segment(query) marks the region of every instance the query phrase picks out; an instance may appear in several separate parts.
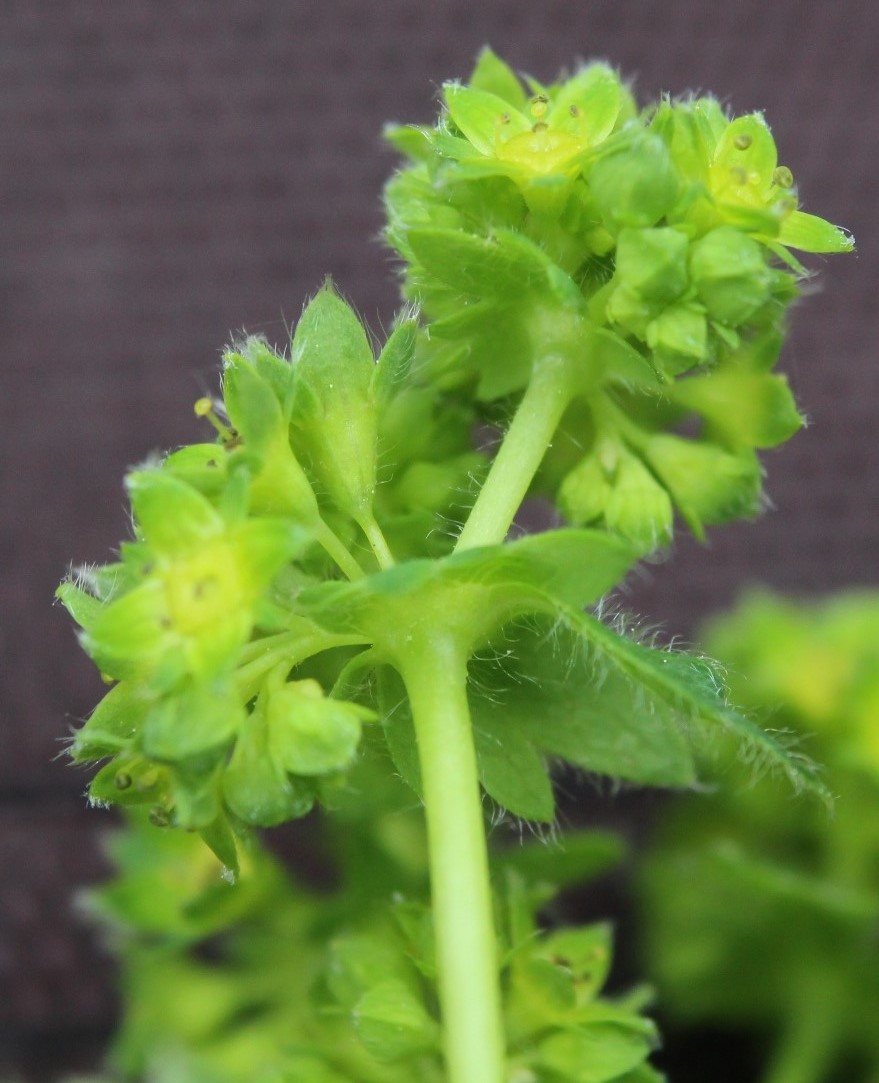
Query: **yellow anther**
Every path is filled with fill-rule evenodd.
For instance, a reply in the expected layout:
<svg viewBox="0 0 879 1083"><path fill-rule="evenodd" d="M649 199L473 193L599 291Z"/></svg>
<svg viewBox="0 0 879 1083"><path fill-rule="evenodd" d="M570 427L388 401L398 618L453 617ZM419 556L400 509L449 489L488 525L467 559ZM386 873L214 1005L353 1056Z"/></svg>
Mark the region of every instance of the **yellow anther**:
<svg viewBox="0 0 879 1083"><path fill-rule="evenodd" d="M794 178L790 169L785 166L779 166L774 170L773 177L773 182L779 187L787 189L792 187L794 183Z"/></svg>
<svg viewBox="0 0 879 1083"><path fill-rule="evenodd" d="M215 411L213 401L208 397L202 397L197 400L194 405L194 411L196 416L206 418L217 432L223 441L228 442L234 439L235 435L234 431L220 420Z"/></svg>
<svg viewBox="0 0 879 1083"><path fill-rule="evenodd" d="M546 112L549 104L548 99L545 95L539 94L531 98L530 107L530 111L532 116L537 119L541 118Z"/></svg>

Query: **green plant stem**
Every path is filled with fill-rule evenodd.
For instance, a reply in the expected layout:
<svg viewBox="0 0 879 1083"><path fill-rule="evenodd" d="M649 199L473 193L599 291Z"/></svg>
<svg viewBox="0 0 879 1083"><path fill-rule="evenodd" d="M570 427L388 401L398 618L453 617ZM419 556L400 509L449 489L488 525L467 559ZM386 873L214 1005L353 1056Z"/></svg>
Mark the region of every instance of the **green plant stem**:
<svg viewBox="0 0 879 1083"><path fill-rule="evenodd" d="M477 499L457 541L456 550L502 543L549 446L563 414L571 399L571 384L568 358L558 353L544 356L535 361L530 381Z"/></svg>
<svg viewBox="0 0 879 1083"><path fill-rule="evenodd" d="M487 849L476 760L467 694L467 651L457 636L440 622L426 622L399 643L398 662L409 696L417 739L428 833L432 902L448 1083L502 1083L504 1076L504 1044Z"/></svg>
<svg viewBox="0 0 879 1083"><path fill-rule="evenodd" d="M321 518L314 526L317 541L338 566L348 579L353 581L364 577L364 571L350 553L343 543L327 524Z"/></svg>
<svg viewBox="0 0 879 1083"><path fill-rule="evenodd" d="M381 529L371 512L363 514L357 521L369 542L380 568L384 570L394 566L395 560Z"/></svg>
<svg viewBox="0 0 879 1083"><path fill-rule="evenodd" d="M235 684L239 694L245 702L253 696L264 676L277 666L283 663L290 669L316 654L335 647L361 645L366 643L363 637L319 632L308 635L298 629L266 638L262 651L240 665L235 675Z"/></svg>

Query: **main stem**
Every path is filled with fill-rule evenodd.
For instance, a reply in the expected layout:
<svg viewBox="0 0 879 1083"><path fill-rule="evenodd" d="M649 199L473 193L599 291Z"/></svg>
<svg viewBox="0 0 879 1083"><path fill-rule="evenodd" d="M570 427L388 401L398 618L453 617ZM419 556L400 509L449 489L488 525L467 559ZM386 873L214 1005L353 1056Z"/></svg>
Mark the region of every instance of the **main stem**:
<svg viewBox="0 0 879 1083"><path fill-rule="evenodd" d="M476 760L467 695L467 653L455 635L444 627L422 627L405 640L398 660L410 700L418 746L429 843L429 857L440 1001L442 1010L446 1064L450 1083L502 1083L505 1073L505 1054L487 849Z"/></svg>
<svg viewBox="0 0 879 1083"><path fill-rule="evenodd" d="M457 550L502 543L550 444L563 414L571 400L571 384L568 359L562 354L551 353L535 360L530 381L456 545Z"/></svg>

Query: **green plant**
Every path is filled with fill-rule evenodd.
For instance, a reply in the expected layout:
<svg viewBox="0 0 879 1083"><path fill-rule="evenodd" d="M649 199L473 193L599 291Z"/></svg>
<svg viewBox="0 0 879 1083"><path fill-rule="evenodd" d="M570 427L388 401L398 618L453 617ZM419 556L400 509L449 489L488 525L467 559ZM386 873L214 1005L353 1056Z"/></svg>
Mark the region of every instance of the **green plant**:
<svg viewBox="0 0 879 1083"><path fill-rule="evenodd" d="M668 812L644 875L644 929L651 964L667 1015L680 1025L704 1022L751 1029L771 1048L764 1076L768 1083L817 1083L832 1079L863 1083L879 1079L879 944L876 936L879 911L879 601L874 592L852 592L818 603L793 602L756 593L708 629L707 644L730 664L731 683L738 701L771 717L771 724L800 735L825 766L826 782L836 796L833 818L786 799L769 785L750 785L740 772L732 787L698 804L680 802ZM748 903L730 907L731 897Z"/></svg>
<svg viewBox="0 0 879 1083"><path fill-rule="evenodd" d="M552 760L641 785L685 787L695 782L706 753L725 735L799 786L824 790L808 763L729 706L716 668L703 658L653 648L588 611L644 555L670 540L674 507L691 530L758 512L762 478L756 450L786 440L802 423L784 378L771 372L781 346L786 311L806 271L790 251L847 251L852 242L838 229L803 212L761 115L730 120L713 99L667 100L641 113L615 71L593 64L556 86L521 81L487 49L467 86L448 83L436 128L395 128L388 136L411 160L387 186L388 239L404 259L405 308L377 358L362 324L329 283L306 306L286 355L255 336L233 344L224 357L222 399L196 404L218 435L132 470L127 480L135 531L115 564L75 573L58 594L82 627L82 643L114 686L71 742L76 762L105 761L89 788L92 801L147 808L152 824L197 833L235 877L255 830L368 797L356 780L364 769L399 775L424 806L430 897L395 924L384 916L336 1005L331 1031L307 1029L258 1069L266 1078L365 1081L416 1077L462 1083L647 1083L654 1034L641 997L599 998L607 957L605 930L540 930L535 914L551 885L566 882L564 856L510 873L499 856L492 876L486 834L486 806L538 824L553 823ZM565 523L540 535L507 539L524 499L548 496ZM498 446L474 449L473 434L494 429ZM414 891L392 871L378 890ZM332 957L315 947L332 987Z"/></svg>

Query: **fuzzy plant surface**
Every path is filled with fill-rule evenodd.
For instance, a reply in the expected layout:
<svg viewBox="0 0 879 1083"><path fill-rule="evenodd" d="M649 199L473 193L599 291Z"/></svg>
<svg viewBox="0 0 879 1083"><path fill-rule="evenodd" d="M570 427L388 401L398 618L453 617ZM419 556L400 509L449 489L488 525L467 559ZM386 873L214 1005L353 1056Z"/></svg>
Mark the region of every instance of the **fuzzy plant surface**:
<svg viewBox="0 0 879 1083"><path fill-rule="evenodd" d="M768 785L748 786L748 780L699 803L681 802L664 823L644 878L644 925L651 966L667 1016L681 1024L707 1023L750 1028L770 1049L763 1079L768 1083L875 1083L879 1076L879 607L876 592L850 592L819 602L794 602L767 594L754 594L708 629L707 645L730 666L730 679L738 701L771 716L771 724L801 735L810 752L825 765L825 780L836 796L834 817L789 800Z"/></svg>
<svg viewBox="0 0 879 1083"><path fill-rule="evenodd" d="M497 918L508 888L489 860L486 825L499 812L541 825L555 821L551 766L558 761L616 780L663 787L689 787L704 776L713 748L735 744L800 787L823 790L808 762L728 705L720 674L708 660L646 644L593 609L641 557L670 539L674 508L692 530L754 513L760 505L761 473L755 450L789 438L801 422L785 380L772 371L782 341L786 309L806 271L791 251L847 251L852 241L838 228L804 213L762 116L729 119L714 100L664 101L641 113L612 69L592 64L558 85L524 84L486 49L468 85L448 84L436 128L394 128L390 136L412 159L387 186L388 239L402 255L406 306L380 350L330 282L306 305L287 350L253 336L232 344L224 358L221 395L195 404L214 437L148 461L126 477L134 532L111 565L77 570L59 590L110 690L70 744L76 763L102 763L88 791L94 803L142 807L155 827L197 833L234 876L251 833L345 801L369 744L424 808L433 954L427 1007L448 1083L637 1083L654 1078L642 1038L624 1058L632 1005L596 1037L574 946L563 991L546 933L524 918L506 941ZM547 496L560 511L559 528L523 538L510 530L525 498ZM520 978L537 1030L509 1008L517 953L538 953ZM397 986L374 995L385 1013L418 1011ZM392 1026L368 1054L406 1056ZM351 1081L397 1077L350 1069ZM495 431L493 448L473 437Z"/></svg>

